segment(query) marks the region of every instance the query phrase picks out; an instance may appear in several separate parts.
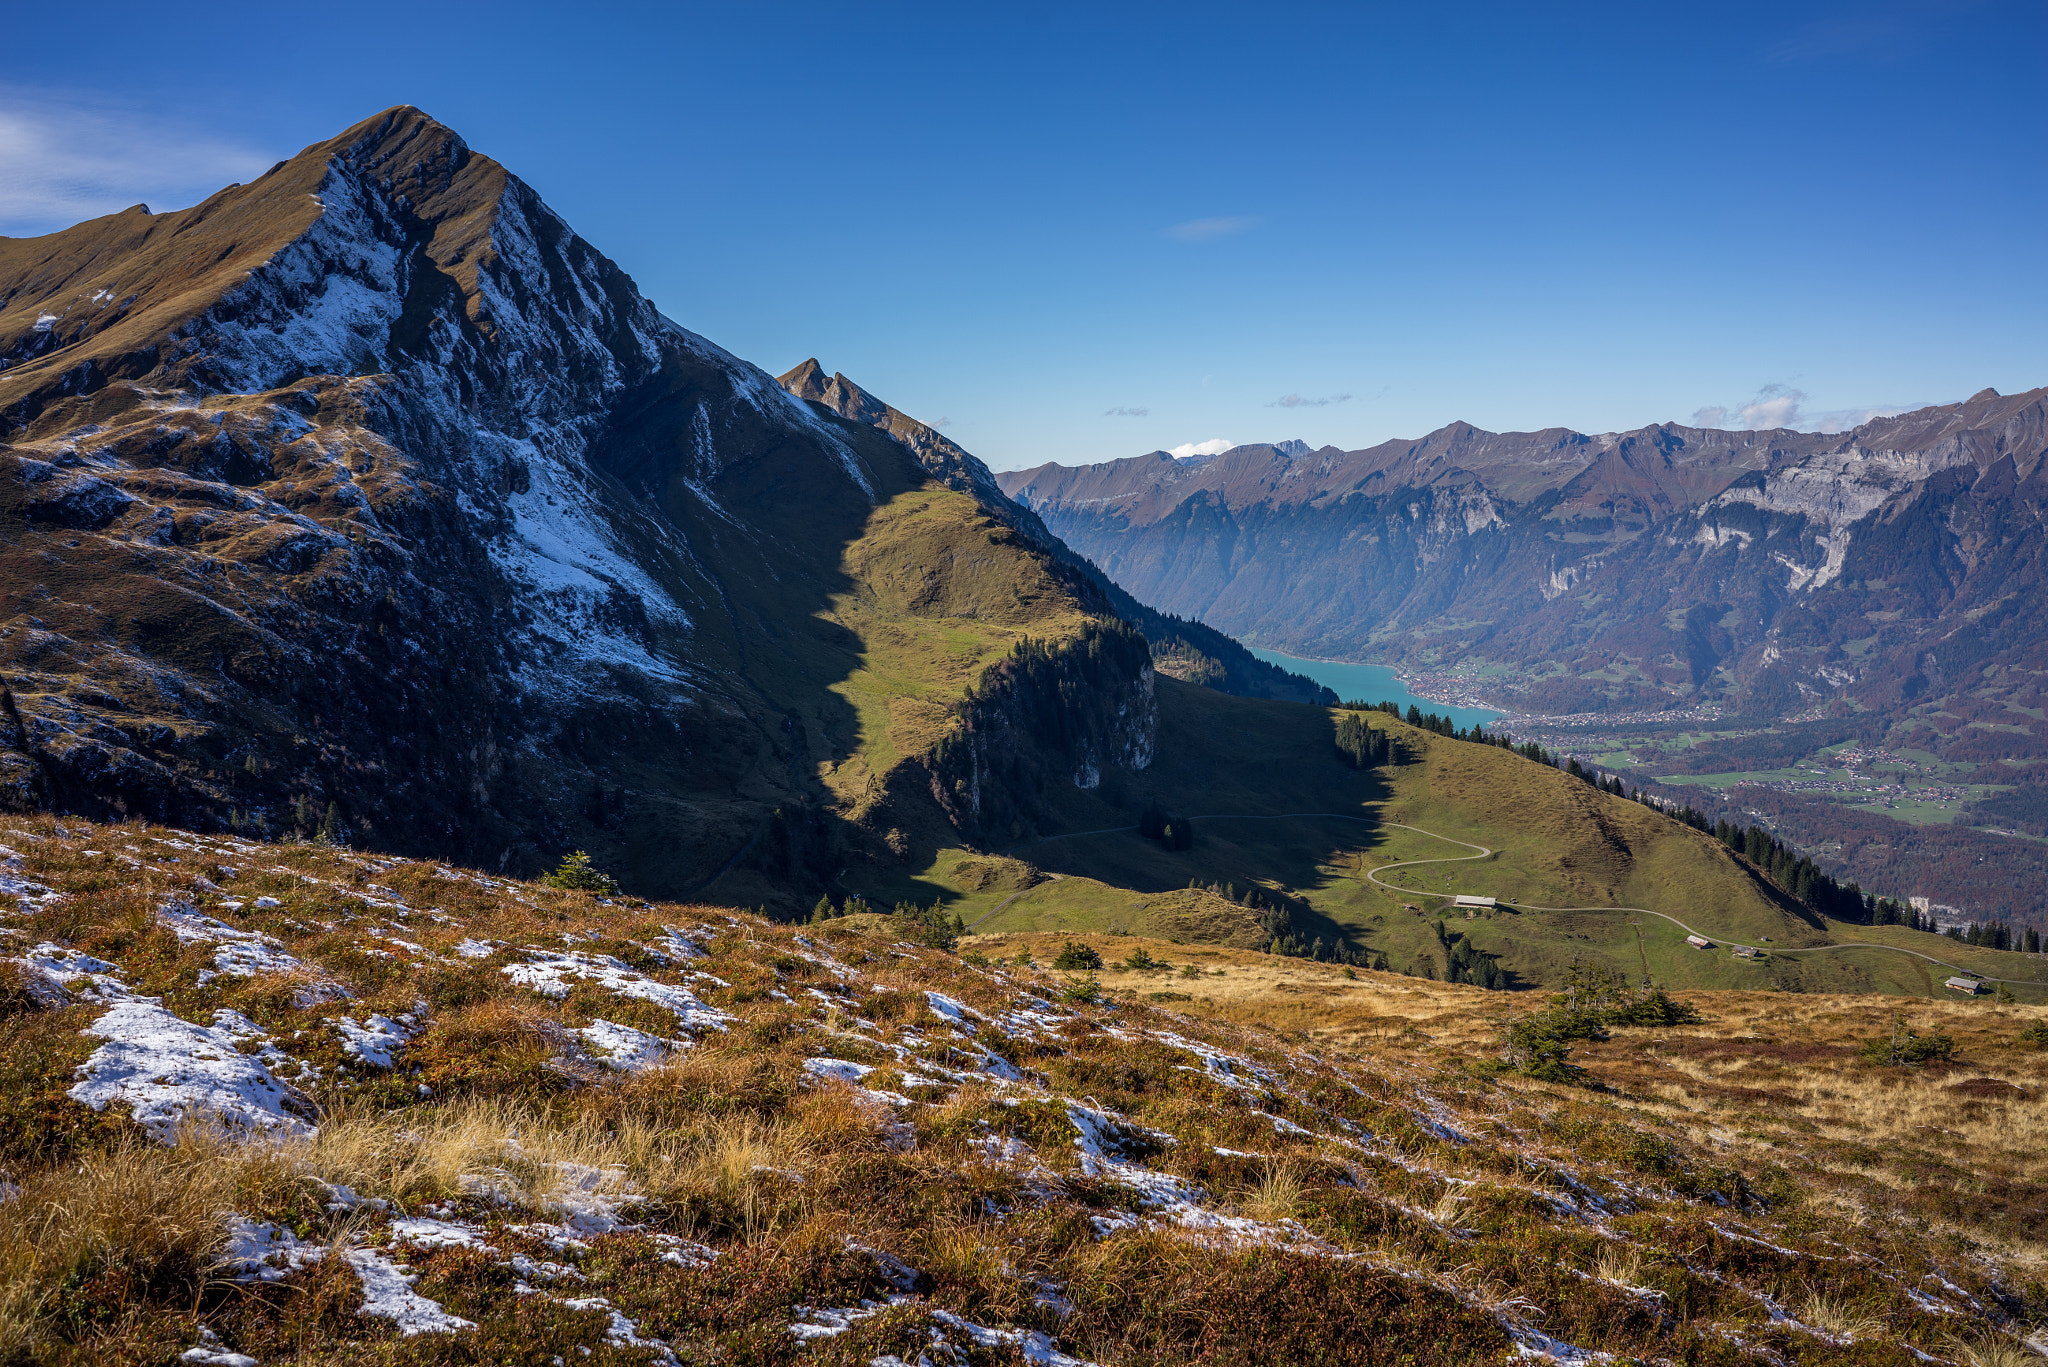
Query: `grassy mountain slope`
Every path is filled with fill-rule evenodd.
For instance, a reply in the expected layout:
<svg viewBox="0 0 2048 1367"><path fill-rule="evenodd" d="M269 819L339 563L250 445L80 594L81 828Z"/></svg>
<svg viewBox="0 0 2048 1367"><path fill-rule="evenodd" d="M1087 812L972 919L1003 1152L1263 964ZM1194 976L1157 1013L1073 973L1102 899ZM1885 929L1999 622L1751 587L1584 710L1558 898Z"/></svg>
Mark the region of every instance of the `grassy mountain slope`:
<svg viewBox="0 0 2048 1367"><path fill-rule="evenodd" d="M1633 1033L1585 1051L1611 1094L1494 1074L1484 1013L1506 1000L1470 989L1216 949L1151 948L1187 962L1087 1001L1038 968L934 951L845 923L798 930L716 908L648 904L322 847L40 819L0 822L13 897L0 1016L0 1157L12 1187L0 1210L0 1356L34 1362L272 1361L857 1364L881 1359L1062 1364L1467 1362L1518 1357L1881 1365L2015 1343L2048 1316L2038 1250L2045 1196L2031 1100L2048 1075L2012 1036L2039 1011L1947 1008L1967 1071L1885 1072L1852 1061L1853 1004L1731 997L1705 1026ZM1289 1001L1316 1001L1342 1028L1310 1044Z"/></svg>
<svg viewBox="0 0 2048 1367"><path fill-rule="evenodd" d="M1150 768L1089 794L1061 793L1067 830L1090 833L1018 844L1003 871L963 850L940 850L918 878L898 877L871 890L877 899L944 897L979 932L1117 929L1167 938L1248 945L1259 939L1256 912L1212 905L1191 921L1190 882L1288 907L1295 931L1386 957L1390 968L1443 976L1448 964L1435 913L1454 892L1492 895L1523 909L1452 919L1448 929L1501 960L1516 986L1558 983L1576 960L1684 986L1937 994L1946 970L1903 955L1853 950L1736 960L1725 942L1788 950L1846 941L1895 944L1992 977L2048 979L2026 956L1970 949L1922 932L1827 923L1782 896L1718 842L1661 814L1503 750L1440 737L1379 713L1371 721L1394 736L1399 762L1368 772L1349 769L1335 757L1333 713L1317 708L1248 703L1161 679L1159 757ZM1132 829L1146 802L1194 817L1195 847L1176 852ZM1724 944L1714 952L1692 949L1671 921L1602 908L1643 907L1697 928ZM1406 860L1459 860L1379 873L1398 893L1364 877ZM1494 851L1474 861L1459 840Z"/></svg>
<svg viewBox="0 0 2048 1367"><path fill-rule="evenodd" d="M1335 702L1336 698L1313 681L1258 659L1232 638L1199 621L1162 613L1139 601L1095 565L1051 533L1031 508L1013 502L1003 493L998 480L979 460L931 427L881 401L841 374L827 375L813 357L777 379L791 393L842 417L884 431L908 448L934 477L954 488L977 493L1006 521L1078 576L1092 583L1118 617L1140 630L1152 646L1155 665L1163 672L1242 696L1309 702Z"/></svg>

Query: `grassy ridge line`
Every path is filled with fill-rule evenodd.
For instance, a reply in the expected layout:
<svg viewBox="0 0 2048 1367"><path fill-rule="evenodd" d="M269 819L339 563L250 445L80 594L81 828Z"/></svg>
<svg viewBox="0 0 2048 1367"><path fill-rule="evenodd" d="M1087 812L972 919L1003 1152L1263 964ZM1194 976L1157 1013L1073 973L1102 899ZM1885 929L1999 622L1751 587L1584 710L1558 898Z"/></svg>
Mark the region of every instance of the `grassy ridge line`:
<svg viewBox="0 0 2048 1367"><path fill-rule="evenodd" d="M1807 954L1839 950L1877 949L1905 954L1963 973L1976 973L1952 963L1902 947L1872 942L1840 942L1833 944L1792 948L1771 947L1770 953ZM1663 913L1643 908L1614 906L1610 907L1573 907L1569 908L1525 906L1529 910L1560 912L1600 911L1605 910L1637 913L1656 916L1690 933L1709 938L1727 940L1732 937L1712 936ZM2041 983L2034 980L2011 979L1978 975L1983 981L2021 986L2040 987Z"/></svg>
<svg viewBox="0 0 2048 1367"><path fill-rule="evenodd" d="M1342 935L1419 972L1442 948L1421 919L1400 912L1399 901L1448 894L1450 887L1397 889L1388 869L1404 866L1420 882L1423 842L1448 841L1492 852L1486 889L1511 906L1591 909L1474 920L1460 930L1530 985L1558 984L1574 959L1590 954L1634 975L1644 971L1636 939L1597 912L1678 904L1649 916L1648 971L1677 988L1893 993L1924 998L1941 990L1931 967L1958 965L2021 986L2008 964L1932 942L1901 955L1858 957L1853 948L1907 947L1903 935L1800 918L1771 898L1719 842L1639 803L1599 792L1567 774L1499 749L1443 738L1391 718L1375 718L1402 746L1407 762L1353 771L1334 757L1334 713L1325 709L1248 702L1160 680L1161 744L1153 766L1141 774L1106 774L1100 793L1069 792L1060 802L1069 830L1016 843L1010 852L1067 878L1033 888L964 884L936 861L900 885L914 898L965 902L964 914L981 933L1114 931L1199 941L1205 937L1160 921L1164 897L1197 882L1277 889L1313 909L1305 934ZM1166 852L1135 836L1129 814L1150 800L1179 811L1204 811L1205 838L1190 852ZM1773 951L1840 946L1825 954L1781 954L1756 964L1689 950L1679 912L1703 911L1737 943L1770 940ZM1344 824L1317 830L1318 818Z"/></svg>
<svg viewBox="0 0 2048 1367"><path fill-rule="evenodd" d="M1425 897L1442 897L1450 894L1420 892L1384 882L1377 874L1416 865L1483 860L1495 852L1489 848L1399 822L1381 822L1335 813L1320 812L1265 815L1239 814L1199 815L1188 819L1200 821L1231 820L1282 820L1300 818L1332 819L1402 829L1479 850L1478 854L1437 859L1408 860L1365 871L1366 880L1398 894ZM1710 934L1665 913L1646 908L1617 905L1557 907L1516 902L1511 904L1525 910L1566 913L1613 911L1657 916L1689 934L1732 941L1734 937ZM1962 973L1975 971L1904 947L1867 942L1843 942L1834 944L1793 948L1774 948L1769 952L1806 954L1840 950L1876 949L1905 954ZM1085 836L1135 831L1135 826L1053 835L1013 847L1008 853L1037 844ZM979 927L1024 894L1028 889L1012 894L973 924ZM1980 975L1983 981L2018 986L2039 987L2039 982Z"/></svg>

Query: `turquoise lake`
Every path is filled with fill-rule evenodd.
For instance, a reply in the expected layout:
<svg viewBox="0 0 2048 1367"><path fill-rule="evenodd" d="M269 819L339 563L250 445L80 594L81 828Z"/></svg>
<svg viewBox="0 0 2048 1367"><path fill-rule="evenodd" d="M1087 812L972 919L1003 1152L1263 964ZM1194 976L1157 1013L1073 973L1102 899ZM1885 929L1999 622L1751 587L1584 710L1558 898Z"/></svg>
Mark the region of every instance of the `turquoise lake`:
<svg viewBox="0 0 2048 1367"><path fill-rule="evenodd" d="M1390 667L1299 659L1273 651L1251 648L1251 653L1260 659L1308 677L1329 688L1343 701L1362 700L1372 704L1391 700L1405 709L1412 703L1422 711L1447 715L1460 727L1489 726L1503 714L1491 709L1449 706L1416 696L1404 686Z"/></svg>

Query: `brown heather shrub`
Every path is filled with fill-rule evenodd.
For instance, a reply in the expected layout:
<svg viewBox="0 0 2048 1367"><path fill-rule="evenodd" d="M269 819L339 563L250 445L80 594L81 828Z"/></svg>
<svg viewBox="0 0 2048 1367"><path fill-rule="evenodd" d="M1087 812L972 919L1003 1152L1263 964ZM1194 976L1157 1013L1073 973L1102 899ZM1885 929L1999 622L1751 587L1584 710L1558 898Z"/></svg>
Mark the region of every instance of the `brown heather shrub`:
<svg viewBox="0 0 2048 1367"><path fill-rule="evenodd" d="M557 1016L538 999L524 995L489 998L435 1018L424 1033L407 1048L407 1060L437 1096L538 1096L563 1089L568 1081L548 1067L551 1060L571 1048L571 1038Z"/></svg>
<svg viewBox="0 0 2048 1367"><path fill-rule="evenodd" d="M1112 1360L1198 1361L1223 1367L1263 1367L1277 1363L1378 1364L1397 1358L1406 1362L1458 1364L1500 1360L1510 1345L1492 1317L1433 1287L1360 1261L1337 1261L1268 1250L1217 1252L1170 1233L1121 1237L1074 1255L1079 1263L1067 1291L1077 1310L1062 1332L1080 1343L1083 1356Z"/></svg>

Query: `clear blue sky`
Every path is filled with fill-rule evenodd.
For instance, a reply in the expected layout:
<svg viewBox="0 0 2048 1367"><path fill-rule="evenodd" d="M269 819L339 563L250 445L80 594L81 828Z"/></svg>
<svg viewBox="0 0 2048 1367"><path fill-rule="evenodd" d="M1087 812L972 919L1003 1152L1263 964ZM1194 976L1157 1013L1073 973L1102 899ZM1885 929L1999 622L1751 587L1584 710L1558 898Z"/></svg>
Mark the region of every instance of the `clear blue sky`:
<svg viewBox="0 0 2048 1367"><path fill-rule="evenodd" d="M0 234L30 234L137 201L176 208L393 103L418 104L524 178L676 320L776 372L812 355L1003 468L1102 459L1205 441L1305 440L1354 448L1463 419L1497 430L1561 425L1601 432L1722 408L1725 422L1833 424L1865 410L2048 385L2048 7L2036 0L1866 4L932 5L280 5L237 5L16 7L0 91Z"/></svg>

